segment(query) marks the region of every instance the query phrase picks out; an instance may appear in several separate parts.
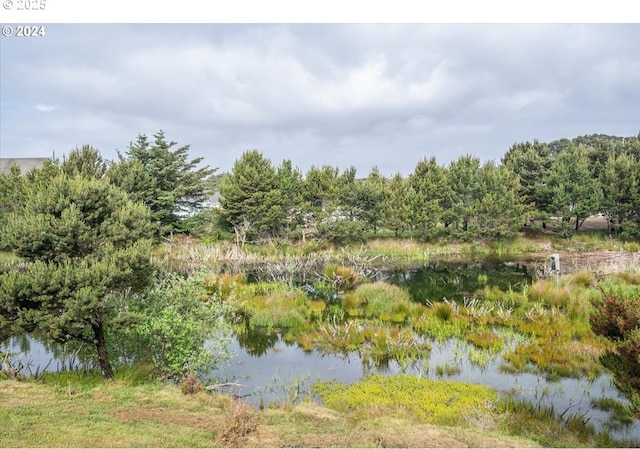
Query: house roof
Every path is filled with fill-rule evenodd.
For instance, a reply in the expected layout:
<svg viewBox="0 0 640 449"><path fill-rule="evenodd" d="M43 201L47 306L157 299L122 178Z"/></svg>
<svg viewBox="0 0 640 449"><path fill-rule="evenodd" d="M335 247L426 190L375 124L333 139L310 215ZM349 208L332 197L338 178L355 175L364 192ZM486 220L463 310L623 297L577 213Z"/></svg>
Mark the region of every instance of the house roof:
<svg viewBox="0 0 640 449"><path fill-rule="evenodd" d="M22 175L36 168L42 167L48 158L0 158L0 173L5 174L10 172L11 166L16 165L20 168Z"/></svg>

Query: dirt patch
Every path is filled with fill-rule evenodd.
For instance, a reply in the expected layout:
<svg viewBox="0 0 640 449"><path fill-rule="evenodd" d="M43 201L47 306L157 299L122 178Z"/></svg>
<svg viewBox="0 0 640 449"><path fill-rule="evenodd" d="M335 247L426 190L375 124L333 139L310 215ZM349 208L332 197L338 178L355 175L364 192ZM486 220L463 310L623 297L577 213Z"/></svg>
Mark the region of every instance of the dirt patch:
<svg viewBox="0 0 640 449"><path fill-rule="evenodd" d="M214 430L216 426L216 421L215 416L207 416L191 414L179 414L171 413L170 409L159 407L134 407L130 408L125 408L118 410L111 415L117 419L126 422L151 421L157 421L166 424L173 424L190 427L200 430Z"/></svg>
<svg viewBox="0 0 640 449"><path fill-rule="evenodd" d="M597 216L593 216L586 219L582 224L579 229L579 231L608 231L608 221L606 217Z"/></svg>

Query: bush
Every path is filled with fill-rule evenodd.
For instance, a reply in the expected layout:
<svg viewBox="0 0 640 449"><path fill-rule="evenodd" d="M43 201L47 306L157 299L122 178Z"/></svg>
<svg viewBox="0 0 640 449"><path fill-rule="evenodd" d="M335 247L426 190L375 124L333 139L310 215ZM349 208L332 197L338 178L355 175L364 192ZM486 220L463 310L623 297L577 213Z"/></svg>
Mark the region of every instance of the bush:
<svg viewBox="0 0 640 449"><path fill-rule="evenodd" d="M340 220L320 226L321 233L325 239L335 245L344 245L354 243L364 243L368 240L369 236L364 222L347 220Z"/></svg>
<svg viewBox="0 0 640 449"><path fill-rule="evenodd" d="M130 325L116 336L117 342L112 346L120 348L123 353L119 356L133 362L150 358L154 365L156 373L165 378L181 378L192 372L197 373L215 368L218 363L229 359L231 355L228 345L231 341L231 328L220 318L231 311L230 306L223 302L215 295L210 295L205 286L205 275L197 273L188 278L177 275L169 275L159 281L145 292L127 300L121 319L129 321Z"/></svg>
<svg viewBox="0 0 640 449"><path fill-rule="evenodd" d="M603 286L603 297L593 300L594 311L590 318L591 327L596 334L604 336L616 344L616 353L610 352L603 359L603 364L613 370L619 384L628 396L640 393L640 286L634 285L614 285Z"/></svg>

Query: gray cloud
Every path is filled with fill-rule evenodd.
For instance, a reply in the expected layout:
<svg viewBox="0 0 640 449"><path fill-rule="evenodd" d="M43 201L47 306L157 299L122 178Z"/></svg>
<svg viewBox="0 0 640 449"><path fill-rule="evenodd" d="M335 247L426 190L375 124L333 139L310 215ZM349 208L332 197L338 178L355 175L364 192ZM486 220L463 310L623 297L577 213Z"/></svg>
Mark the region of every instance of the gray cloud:
<svg viewBox="0 0 640 449"><path fill-rule="evenodd" d="M305 170L313 164L354 165L362 176L375 165L385 174L409 173L420 158L433 155L443 164L463 154L474 154L485 160L498 160L512 143L534 139L549 140L589 133L633 135L640 131L640 25L344 25L50 25L45 39L1 39L0 153L2 157L59 155L87 142L100 149L105 157L112 158L140 133L151 135L162 128L168 139L191 145L192 156L204 156L207 164L227 171L244 150L258 148L277 165L286 157Z"/></svg>

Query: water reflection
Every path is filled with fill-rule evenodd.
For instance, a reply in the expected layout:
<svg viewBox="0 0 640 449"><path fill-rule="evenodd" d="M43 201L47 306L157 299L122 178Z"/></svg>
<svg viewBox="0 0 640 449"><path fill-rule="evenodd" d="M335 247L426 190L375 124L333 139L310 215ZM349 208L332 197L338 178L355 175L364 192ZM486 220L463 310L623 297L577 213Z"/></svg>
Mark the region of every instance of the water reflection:
<svg viewBox="0 0 640 449"><path fill-rule="evenodd" d="M381 272L387 281L407 288L413 300L425 304L427 300L432 301L440 301L446 298L450 300L461 301L466 297L471 297L486 286L495 287L503 291L511 290L520 291L524 285L531 283L532 277L527 265L514 262L492 261L483 260L467 262L433 261L411 270L398 270Z"/></svg>
<svg viewBox="0 0 640 449"><path fill-rule="evenodd" d="M640 443L640 423L637 419L630 426L620 427L611 421L611 414L592 407L591 400L606 397L628 405L627 399L618 392L608 375L603 374L593 379L564 378L556 381L548 381L542 376L530 373L504 373L501 368L505 361L499 356L494 354L482 363L472 362L474 348L460 341L432 342L432 349L427 358L407 365L402 365L391 359L378 366L358 352L342 354L324 354L317 351L305 352L295 345L289 345L279 338L275 345L259 357L252 356L237 340L233 344L233 349L237 352L236 363L211 373L223 382L236 382L242 385L234 391L257 406L279 401L284 401L308 393L313 382L320 380L334 380L346 383L353 383L372 373L390 375L403 373L432 378L443 378L487 385L506 393L512 393L518 398L527 400L535 406L551 407L559 414L566 410L565 416L584 416L598 430L607 428L615 438L633 439ZM448 371L441 368L446 366L459 368L447 376Z"/></svg>

